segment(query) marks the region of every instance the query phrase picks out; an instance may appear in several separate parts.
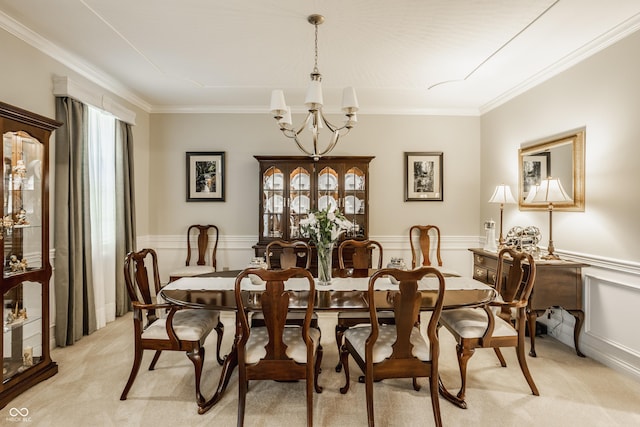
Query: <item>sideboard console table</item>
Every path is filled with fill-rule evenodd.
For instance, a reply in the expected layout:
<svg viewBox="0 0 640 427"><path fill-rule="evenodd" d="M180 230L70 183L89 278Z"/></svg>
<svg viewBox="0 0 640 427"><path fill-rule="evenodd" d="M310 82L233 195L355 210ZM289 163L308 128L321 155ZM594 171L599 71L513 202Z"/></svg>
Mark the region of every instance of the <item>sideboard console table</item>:
<svg viewBox="0 0 640 427"><path fill-rule="evenodd" d="M584 319L584 314L582 302L582 268L590 265L566 260L551 261L543 260L536 260L536 279L527 309L528 319L528 328L531 344L530 356L536 357L535 346L535 327L537 317L551 307L561 307L573 315L575 319L574 336L575 349L578 356L584 357L579 348L579 335ZM491 252L478 248L469 249L473 254L473 278L493 286L496 284L497 253Z"/></svg>

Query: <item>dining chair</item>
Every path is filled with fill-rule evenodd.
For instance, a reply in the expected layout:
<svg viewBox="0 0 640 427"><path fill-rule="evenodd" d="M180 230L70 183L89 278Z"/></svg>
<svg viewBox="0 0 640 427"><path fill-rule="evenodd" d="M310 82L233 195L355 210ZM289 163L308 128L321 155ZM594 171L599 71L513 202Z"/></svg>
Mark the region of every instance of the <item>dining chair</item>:
<svg viewBox="0 0 640 427"><path fill-rule="evenodd" d="M537 396L539 393L527 365L525 354L525 341L526 307L534 285L536 274L536 265L532 255L504 247L498 254L496 277L502 280L496 280L496 289L500 297L482 308L463 308L444 311L439 322L455 337L457 344L457 354L461 378L461 387L457 395L457 404L462 407L466 407L465 396L466 387L467 365L476 348L493 348L502 366L506 368L506 362L501 352L500 347L515 347L518 361L522 372L533 394Z"/></svg>
<svg viewBox="0 0 640 427"><path fill-rule="evenodd" d="M278 260L277 264L281 269L285 269L298 266L309 270L311 259L311 247L304 241L298 240L294 241L274 240L269 243L266 248L266 254L267 268L272 270L275 264L274 260Z"/></svg>
<svg viewBox="0 0 640 427"><path fill-rule="evenodd" d="M307 425L311 426L313 418L313 387L318 394L323 390L318 384L322 354L319 329L311 328L311 323L315 298L315 283L310 271L297 267L282 270L246 269L237 276L235 283L235 297L237 309L237 328L236 345L238 361L239 394L238 403L238 426L243 426L249 380L270 380L285 381L282 386L290 385L287 381L306 380ZM296 301L298 309L304 302L304 321L302 325L286 325L286 319L290 312L291 295L286 289L286 283L293 278L296 282L296 289L303 288L308 291L303 301ZM254 327L249 324L247 313L247 304L259 305L267 326ZM249 292L257 299L244 300L243 283L251 283L246 286L264 286L264 292ZM242 279L251 275L257 275L265 285L254 285L249 281Z"/></svg>
<svg viewBox="0 0 640 427"><path fill-rule="evenodd" d="M274 265L278 265L280 270L295 267L302 267L308 270L310 266L312 249L307 242L299 240L295 241L274 240L267 245L265 253L268 269L274 269ZM288 317L287 324L294 324L301 325L304 320L304 313L300 312L293 312ZM251 320L251 326L264 326L264 318L262 313L252 313ZM312 320L312 327L318 327L317 315L314 313ZM278 259L278 263L273 263L274 259Z"/></svg>
<svg viewBox="0 0 640 427"><path fill-rule="evenodd" d="M340 355L344 368L346 383L339 391L343 394L347 393L350 387L349 354L354 359L364 374L368 425L374 426L374 413L373 390L374 382L389 378L412 378L414 390L419 391L420 387L417 382L417 377L428 377L431 402L436 426L442 426L439 402L438 387L438 371L439 341L437 328L443 306L445 286L444 276L434 267L421 267L415 270L383 269L373 274L369 280L367 296L371 323L348 328L345 332ZM419 323L419 314L423 296L418 289L418 281L426 276L435 276L438 285L432 288L435 292L433 299L433 311L426 328L426 338L421 333ZM379 304L391 305L395 319L394 324L379 324L378 319ZM386 293L376 293L376 288L389 285L398 287L389 301ZM390 282L388 276L392 276L398 284ZM385 299L378 301L378 295ZM414 417L423 417L415 413Z"/></svg>
<svg viewBox="0 0 640 427"><path fill-rule="evenodd" d="M378 258L377 269L381 269L383 264L383 250L382 246L379 242L372 240L357 240L349 239L343 241L338 248L338 260L340 270L345 269L346 265L351 265L354 270L368 270L372 265L373 253L377 251ZM339 353L342 345L344 332L349 328L358 324L367 323L371 321L367 313L338 312L335 330L336 345ZM378 313L378 318L385 323L394 322L393 314L389 312ZM342 368L342 362L339 360L335 368L336 372L340 372ZM347 253L350 258L351 263L347 263Z"/></svg>
<svg viewBox="0 0 640 427"><path fill-rule="evenodd" d="M217 267L216 262L216 258L219 235L219 230L217 226L213 225L191 225L187 231L187 255L184 267L178 268L170 272L169 277L170 282L182 277L190 277L202 274L215 272ZM207 254L211 245L213 246L211 252L211 262L207 265ZM195 251L197 248L197 258L194 265L191 264L192 256L195 260Z"/></svg>
<svg viewBox="0 0 640 427"><path fill-rule="evenodd" d="M434 251L437 261L437 266L442 266L440 234L440 229L434 225L428 225L424 226L420 225L415 225L410 228L409 235L410 244L412 256L412 268L416 268L418 266L429 266L433 265L431 258L432 249L431 248L431 239L434 238L435 242L435 251ZM417 235L417 245L415 242Z"/></svg>
<svg viewBox="0 0 640 427"><path fill-rule="evenodd" d="M137 252L129 252L126 256L124 264L124 274L127 291L133 305L134 341L135 345L133 366L127 382L119 400L126 400L140 367L144 350L156 350L148 370L154 370L162 351L185 351L195 368L195 386L197 405L201 405L206 401L200 390L200 383L205 353L204 344L207 337L214 328L217 333L217 357L219 364L224 363L219 354L224 328L220 320L219 312L202 309L190 309L167 303L155 302L160 289L160 278L156 252L152 249L144 249ZM150 260L152 273L150 282L148 267L144 262ZM166 310L166 317L162 314Z"/></svg>
<svg viewBox="0 0 640 427"><path fill-rule="evenodd" d="M415 268L419 266L437 266L444 276L461 276L456 271L443 268L443 262L441 256L441 235L439 227L432 225L413 225L409 231L409 239L412 256L411 268ZM430 259L435 254L435 260ZM432 240L434 244L434 248L432 248Z"/></svg>

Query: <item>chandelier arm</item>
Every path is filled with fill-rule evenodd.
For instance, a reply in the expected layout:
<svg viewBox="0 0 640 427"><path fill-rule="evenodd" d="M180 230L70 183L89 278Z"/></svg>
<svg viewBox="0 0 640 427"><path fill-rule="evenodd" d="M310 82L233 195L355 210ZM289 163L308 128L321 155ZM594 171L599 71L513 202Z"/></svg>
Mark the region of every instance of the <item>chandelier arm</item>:
<svg viewBox="0 0 640 427"><path fill-rule="evenodd" d="M331 140L327 147L326 147L324 151L323 151L317 154L320 156L322 156L328 153L333 150L333 149L337 144L341 135L339 131L340 130L337 130L333 132Z"/></svg>
<svg viewBox="0 0 640 427"><path fill-rule="evenodd" d="M298 136L298 134L295 134L293 137L294 140L299 149L307 155L311 157L315 157L318 155L315 153L311 152L305 148L303 144L299 141Z"/></svg>

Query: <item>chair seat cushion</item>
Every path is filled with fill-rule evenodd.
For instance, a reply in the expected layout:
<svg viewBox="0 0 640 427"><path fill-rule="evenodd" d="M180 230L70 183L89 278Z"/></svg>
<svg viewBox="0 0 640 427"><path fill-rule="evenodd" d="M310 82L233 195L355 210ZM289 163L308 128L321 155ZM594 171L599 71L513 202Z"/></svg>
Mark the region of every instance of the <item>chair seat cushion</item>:
<svg viewBox="0 0 640 427"><path fill-rule="evenodd" d="M392 345L396 342L397 336L396 326L383 324L379 328L379 334L373 349L373 363L378 363L391 356L393 351ZM349 328L344 335L345 340L350 342L363 360L365 359L365 343L371 332L371 325L362 325ZM423 361L431 361L431 356L428 341L420 332L417 327L413 327L411 332L410 341L413 346L412 351L413 356Z"/></svg>
<svg viewBox="0 0 640 427"><path fill-rule="evenodd" d="M173 271L168 275L171 277L188 277L215 272L215 268L211 266L203 265L196 265L194 266L187 266L177 269Z"/></svg>
<svg viewBox="0 0 640 427"><path fill-rule="evenodd" d="M219 323L219 312L210 310L198 309L189 309L185 310L179 310L175 315L173 319L173 328L179 340L190 341L195 341L204 340L215 326ZM142 338L145 339L168 340L169 338L166 329L166 318L160 318L143 331Z"/></svg>
<svg viewBox="0 0 640 427"><path fill-rule="evenodd" d="M460 308L462 309L447 310L443 311L441 315L440 322L457 333L461 338L479 338L483 336L488 324L486 312L482 309L472 308ZM507 322L494 314L495 322L494 330L492 336L495 337L512 337L517 336L517 331Z"/></svg>
<svg viewBox="0 0 640 427"><path fill-rule="evenodd" d="M307 363L306 346L302 338L302 328L299 326L285 326L283 336L283 341L287 346L286 355L298 363ZM250 330L250 335L246 345L246 364L253 364L257 363L266 355L266 351L265 347L268 342L268 332L266 327L252 327ZM320 340L320 330L315 328L309 328L309 336L313 342L313 346L314 354L318 347Z"/></svg>

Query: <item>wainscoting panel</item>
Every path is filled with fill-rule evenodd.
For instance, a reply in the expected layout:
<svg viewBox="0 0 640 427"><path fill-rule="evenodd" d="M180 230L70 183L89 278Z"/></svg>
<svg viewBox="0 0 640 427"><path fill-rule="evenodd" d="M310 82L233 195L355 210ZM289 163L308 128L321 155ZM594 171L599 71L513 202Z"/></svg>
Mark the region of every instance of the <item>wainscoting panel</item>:
<svg viewBox="0 0 640 427"><path fill-rule="evenodd" d="M580 337L580 348L587 357L591 357L612 368L633 376L640 381L640 335L637 330L640 320L640 264L626 261L620 261L572 253L562 253L563 258L570 258L591 265L583 270L585 322ZM544 320L548 327L548 333L573 348L573 336L574 318L563 310L553 309L549 320Z"/></svg>

